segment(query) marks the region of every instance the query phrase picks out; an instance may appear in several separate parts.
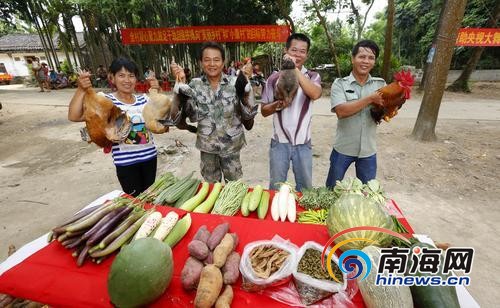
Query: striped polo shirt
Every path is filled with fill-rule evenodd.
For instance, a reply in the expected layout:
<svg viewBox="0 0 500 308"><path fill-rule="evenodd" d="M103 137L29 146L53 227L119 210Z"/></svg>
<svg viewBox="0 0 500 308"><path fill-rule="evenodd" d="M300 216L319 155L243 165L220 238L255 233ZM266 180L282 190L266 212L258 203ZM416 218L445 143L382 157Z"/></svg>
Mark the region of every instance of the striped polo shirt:
<svg viewBox="0 0 500 308"><path fill-rule="evenodd" d="M132 104L128 104L121 101L111 93L106 94L102 93L98 93L112 100L113 103L122 110L126 112L132 123L132 127L127 139L118 144L116 142L112 147L112 155L115 166L126 166L147 161L156 157L157 151L153 138L152 133L146 129L144 119L142 115L142 111L149 98L145 95L134 95L136 101Z"/></svg>
<svg viewBox="0 0 500 308"><path fill-rule="evenodd" d="M298 90L290 106L273 114L273 135L272 139L280 143L288 143L295 145L305 144L311 142L311 130L312 108L310 98L306 96L301 87L299 86ZM268 79L262 93L262 103L267 104L275 101L274 95L276 85L278 81L280 73L275 71ZM303 66L301 72L314 83L321 86L321 79L319 74L315 72L309 71Z"/></svg>

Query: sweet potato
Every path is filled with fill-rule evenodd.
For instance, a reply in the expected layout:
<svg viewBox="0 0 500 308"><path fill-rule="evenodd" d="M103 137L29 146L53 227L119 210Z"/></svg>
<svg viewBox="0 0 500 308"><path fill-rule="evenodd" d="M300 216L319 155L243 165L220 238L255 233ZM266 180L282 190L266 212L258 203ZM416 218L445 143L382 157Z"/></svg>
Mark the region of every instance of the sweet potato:
<svg viewBox="0 0 500 308"><path fill-rule="evenodd" d="M208 254L209 254L209 250L206 244L200 240L192 240L188 245L188 251L191 256L201 261L202 261L207 258Z"/></svg>
<svg viewBox="0 0 500 308"><path fill-rule="evenodd" d="M210 251L206 259L202 261L205 265L212 264L213 264L213 252Z"/></svg>
<svg viewBox="0 0 500 308"><path fill-rule="evenodd" d="M207 242L207 245L210 250L214 250L217 245L218 245L229 230L229 225L228 223L224 223L215 227L210 237Z"/></svg>
<svg viewBox="0 0 500 308"><path fill-rule="evenodd" d="M233 250L235 249L239 242L239 238L237 234L235 233L231 233L232 237L233 235L234 242L234 246Z"/></svg>
<svg viewBox="0 0 500 308"><path fill-rule="evenodd" d="M215 304L215 308L230 308L233 298L233 291L231 286L229 285L227 285L222 293L217 300Z"/></svg>
<svg viewBox="0 0 500 308"><path fill-rule="evenodd" d="M201 272L200 281L198 285L196 296L194 302L194 306L197 308L209 308L213 306L217 300L222 289L223 283L222 274L219 268L213 265L206 265Z"/></svg>
<svg viewBox="0 0 500 308"><path fill-rule="evenodd" d="M200 276L204 266L203 263L192 257L189 257L186 262L181 272L181 280L183 288L187 290L192 290L196 289L198 284L200 280Z"/></svg>
<svg viewBox="0 0 500 308"><path fill-rule="evenodd" d="M222 240L218 246L214 249L213 256L213 264L218 267L221 268L225 263L228 256L230 255L234 248L234 238L231 234L227 233Z"/></svg>
<svg viewBox="0 0 500 308"><path fill-rule="evenodd" d="M227 259L222 269L223 277L224 284L234 284L237 280L239 276L239 270L240 256L237 252L233 251L227 258Z"/></svg>
<svg viewBox="0 0 500 308"><path fill-rule="evenodd" d="M208 230L206 225L204 225L200 227L197 232L193 238L193 240L199 240L205 243L206 244L211 235L209 230Z"/></svg>

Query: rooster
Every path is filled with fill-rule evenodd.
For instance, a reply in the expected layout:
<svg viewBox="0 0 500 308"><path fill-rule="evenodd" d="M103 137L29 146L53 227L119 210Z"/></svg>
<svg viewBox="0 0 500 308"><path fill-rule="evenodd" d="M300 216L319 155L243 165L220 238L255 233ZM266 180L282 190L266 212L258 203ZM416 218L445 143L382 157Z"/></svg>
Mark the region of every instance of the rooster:
<svg viewBox="0 0 500 308"><path fill-rule="evenodd" d="M373 106L371 109L371 115L374 121L379 125L382 119L387 122L396 115L398 111L405 102L406 100L410 98L411 88L414 82L414 78L409 71L402 70L394 75L394 81L388 85L378 90L378 91L382 96L384 102L383 107L377 106Z"/></svg>
<svg viewBox="0 0 500 308"><path fill-rule="evenodd" d="M292 59L287 57L283 60L281 69L279 73L280 74L276 85L275 94L275 100L284 100L286 103L286 105L290 105L294 97L297 92L299 85L298 79L295 73L295 64Z"/></svg>
<svg viewBox="0 0 500 308"><path fill-rule="evenodd" d="M132 127L130 120L125 112L113 104L112 101L104 96L97 95L93 88L88 88L86 91L83 102L85 120L87 132L90 138L89 142L93 142L103 148L110 148L113 143L118 143L126 139Z"/></svg>

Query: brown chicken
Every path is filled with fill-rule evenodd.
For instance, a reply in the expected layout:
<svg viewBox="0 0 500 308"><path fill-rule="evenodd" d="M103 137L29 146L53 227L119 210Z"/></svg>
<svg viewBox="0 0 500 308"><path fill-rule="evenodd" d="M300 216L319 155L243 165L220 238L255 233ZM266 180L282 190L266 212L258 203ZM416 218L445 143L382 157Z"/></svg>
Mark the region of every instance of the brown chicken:
<svg viewBox="0 0 500 308"><path fill-rule="evenodd" d="M187 130L195 134L197 130L196 126L190 125L186 122L187 115L184 107L188 98L188 96L179 91L178 95L174 95L173 99L166 95L159 93L157 89L149 89L150 94L149 95L150 101L144 108L142 113L145 120L146 128L152 132L158 134L168 132L168 127L173 125L182 130Z"/></svg>
<svg viewBox="0 0 500 308"><path fill-rule="evenodd" d="M158 89L151 88L149 91L149 95L150 101L145 106L142 113L143 117L145 121L145 125L147 129L156 134L160 134L164 133L168 131L168 126L160 121L169 117L171 112L172 104L171 99L167 96L158 92Z"/></svg>
<svg viewBox="0 0 500 308"><path fill-rule="evenodd" d="M108 148L114 143L120 142L126 139L131 129L131 123L126 113L116 106L115 106L111 100L101 95L97 95L93 88L86 89L86 91L83 102L84 111L84 115L87 131L90 138L89 142L93 142L103 148Z"/></svg>
<svg viewBox="0 0 500 308"><path fill-rule="evenodd" d="M294 97L297 92L299 85L298 79L295 73L295 63L289 57L283 60L278 81L276 85L275 94L275 100L284 100L286 103L288 106L292 101Z"/></svg>
<svg viewBox="0 0 500 308"><path fill-rule="evenodd" d="M414 79L410 71L402 70L394 75L394 81L388 85L378 90L378 92L382 95L384 103L384 107L374 106L371 110L371 116L378 125L382 119L387 122L392 118L397 115L398 111L405 102L406 100L410 98L411 88L414 83Z"/></svg>

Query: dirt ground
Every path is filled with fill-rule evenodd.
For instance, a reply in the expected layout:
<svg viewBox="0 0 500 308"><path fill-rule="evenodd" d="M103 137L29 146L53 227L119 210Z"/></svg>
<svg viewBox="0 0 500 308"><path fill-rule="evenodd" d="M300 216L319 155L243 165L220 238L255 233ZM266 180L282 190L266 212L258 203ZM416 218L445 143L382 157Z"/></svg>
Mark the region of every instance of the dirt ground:
<svg viewBox="0 0 500 308"><path fill-rule="evenodd" d="M378 176L388 195L396 201L417 233L427 234L437 241L448 242L454 246L475 247L475 253L469 290L481 306L490 307L499 302L494 295L500 286L496 273L500 272L500 265L496 261L500 251L500 241L497 236L500 213L497 199L500 194L500 83L478 83L473 85L473 94L446 93L442 103L436 130L438 138L437 142L417 142L410 138L422 97L417 92L392 122L381 124L378 131ZM3 108L0 112L0 186L0 260L6 259L9 245L19 247L42 234L82 207L105 193L120 188L110 154L106 155L94 145L80 141L79 129L83 124L69 122L66 117L68 102L74 90L68 89L41 94L34 88L13 85L0 87L0 98ZM158 173L169 171L181 176L195 170L199 176L199 153L194 147L195 136L175 129L170 133L154 137L163 154L159 155ZM242 152L244 179L251 185L268 183L268 162L267 155L272 128L271 120L259 115L253 130L247 133L247 145ZM314 186L322 186L325 182L337 119L330 111L328 97L323 97L315 103L313 120ZM175 147L176 140L180 141L186 147ZM347 175L353 175L352 168Z"/></svg>

